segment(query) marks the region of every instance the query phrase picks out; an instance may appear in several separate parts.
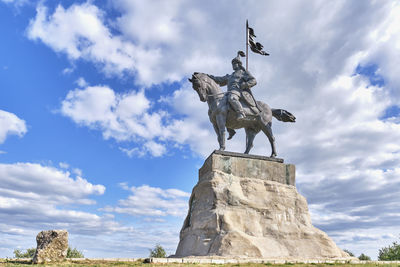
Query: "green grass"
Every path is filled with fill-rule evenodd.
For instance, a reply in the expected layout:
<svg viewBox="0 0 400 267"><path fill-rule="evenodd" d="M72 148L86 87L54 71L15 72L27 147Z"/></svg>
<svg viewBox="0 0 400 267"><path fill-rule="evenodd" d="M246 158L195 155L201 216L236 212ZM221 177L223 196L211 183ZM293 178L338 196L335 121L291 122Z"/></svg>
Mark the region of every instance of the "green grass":
<svg viewBox="0 0 400 267"><path fill-rule="evenodd" d="M36 266L67 267L113 267L148 266L146 267L155 266L174 266L176 267L181 266L204 267L208 266L239 267L259 267L263 266L290 267L353 267L400 267L400 264L376 264L372 263L364 264L322 264L318 263L308 264L296 264L292 263L288 264L272 264L268 263L262 264L249 263L239 264L226 264L222 265L218 264L192 264L176 263L160 264L162 263L153 264L143 263L142 261L128 262L116 262L104 261L98 260L100 261L80 261L72 262L68 261L61 263L57 263L41 265L41 264ZM0 259L0 267L26 267L32 265L31 263L22 263L11 260Z"/></svg>

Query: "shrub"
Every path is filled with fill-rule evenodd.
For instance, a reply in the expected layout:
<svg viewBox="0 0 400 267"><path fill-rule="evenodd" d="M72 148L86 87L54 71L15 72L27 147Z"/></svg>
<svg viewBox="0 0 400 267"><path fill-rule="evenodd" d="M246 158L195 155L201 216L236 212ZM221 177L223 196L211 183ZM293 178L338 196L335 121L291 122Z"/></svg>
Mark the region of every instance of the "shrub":
<svg viewBox="0 0 400 267"><path fill-rule="evenodd" d="M67 254L66 258L84 258L84 256L82 252L76 249L77 248L72 249L69 247L68 246Z"/></svg>
<svg viewBox="0 0 400 267"><path fill-rule="evenodd" d="M155 248L154 249L150 249L150 256L148 257L157 258L165 258L167 256L165 251L163 247L159 244L156 244Z"/></svg>
<svg viewBox="0 0 400 267"><path fill-rule="evenodd" d="M360 260L370 260L372 259L368 256L362 253L358 258Z"/></svg>
<svg viewBox="0 0 400 267"><path fill-rule="evenodd" d="M400 244L396 243L398 242L393 242L393 244L383 248L379 250L378 260L383 261L389 261L400 260Z"/></svg>
<svg viewBox="0 0 400 267"><path fill-rule="evenodd" d="M16 249L13 251L15 259L16 258L33 258L34 254L35 254L36 248L31 248L27 249L25 252L20 251L22 250Z"/></svg>
<svg viewBox="0 0 400 267"><path fill-rule="evenodd" d="M21 250L17 249L15 249L13 253L15 258L33 258L34 255L36 251L36 248L30 248L25 251L27 252L22 252ZM84 256L82 252L76 249L77 248L72 249L69 247L68 246L67 254L66 258L84 258Z"/></svg>
<svg viewBox="0 0 400 267"><path fill-rule="evenodd" d="M347 249L342 250L350 255L348 256L354 257L355 255L350 251Z"/></svg>

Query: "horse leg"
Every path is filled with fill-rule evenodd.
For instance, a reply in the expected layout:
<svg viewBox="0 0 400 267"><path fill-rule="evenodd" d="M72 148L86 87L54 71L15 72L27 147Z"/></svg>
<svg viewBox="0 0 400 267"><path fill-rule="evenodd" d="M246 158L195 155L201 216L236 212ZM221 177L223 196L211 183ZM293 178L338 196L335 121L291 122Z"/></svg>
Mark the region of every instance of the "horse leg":
<svg viewBox="0 0 400 267"><path fill-rule="evenodd" d="M256 132L249 128L245 128L246 136L246 149L244 153L247 155L253 146L253 142L256 135Z"/></svg>
<svg viewBox="0 0 400 267"><path fill-rule="evenodd" d="M270 157L274 158L275 157L277 156L275 145L275 139L273 135L271 125L272 127L272 122L264 123L262 119L260 119L260 123L261 129L268 138L270 143L272 152Z"/></svg>
<svg viewBox="0 0 400 267"><path fill-rule="evenodd" d="M227 117L222 114L218 114L216 117L216 123L218 131L218 141L220 146L220 150L225 150L225 132L226 118Z"/></svg>
<svg viewBox="0 0 400 267"><path fill-rule="evenodd" d="M266 126L267 133L266 134L268 138L271 145L271 151L272 149L271 155L270 157L274 158L275 156L276 158L277 154L275 146L275 139L272 132L272 122L269 122Z"/></svg>
<svg viewBox="0 0 400 267"><path fill-rule="evenodd" d="M222 137L221 138L221 134L218 126L217 123L213 123L213 127L217 135L217 139L220 147L219 150L225 150L225 137L224 132Z"/></svg>
<svg viewBox="0 0 400 267"><path fill-rule="evenodd" d="M216 123L217 122L213 122L212 120L212 124L215 132L217 136L218 143L220 144L220 136L218 127Z"/></svg>

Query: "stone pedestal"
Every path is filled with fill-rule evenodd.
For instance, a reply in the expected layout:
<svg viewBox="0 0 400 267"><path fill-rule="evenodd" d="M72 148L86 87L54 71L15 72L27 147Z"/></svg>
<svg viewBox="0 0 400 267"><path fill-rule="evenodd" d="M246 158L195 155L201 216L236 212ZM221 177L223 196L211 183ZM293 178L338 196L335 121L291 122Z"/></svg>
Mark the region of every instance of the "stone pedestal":
<svg viewBox="0 0 400 267"><path fill-rule="evenodd" d="M214 151L207 159L199 172L199 180L193 191L189 201L189 210L180 234L180 240L175 257L200 256L243 257L277 259L338 259L349 258L348 254L339 249L333 241L322 231L313 227L308 210L306 199L298 193L295 187L295 166L290 164L284 164L283 160L237 153Z"/></svg>

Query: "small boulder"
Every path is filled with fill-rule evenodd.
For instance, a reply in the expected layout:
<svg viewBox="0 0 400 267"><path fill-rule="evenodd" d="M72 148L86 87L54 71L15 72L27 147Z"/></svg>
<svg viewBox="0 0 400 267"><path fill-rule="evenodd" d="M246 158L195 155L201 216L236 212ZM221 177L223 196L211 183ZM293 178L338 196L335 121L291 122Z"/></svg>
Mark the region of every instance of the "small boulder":
<svg viewBox="0 0 400 267"><path fill-rule="evenodd" d="M42 231L36 236L37 246L36 251L33 258L33 263L38 264L50 262L57 262L65 260L67 255L68 245L68 232L65 230L50 230L46 231Z"/></svg>

